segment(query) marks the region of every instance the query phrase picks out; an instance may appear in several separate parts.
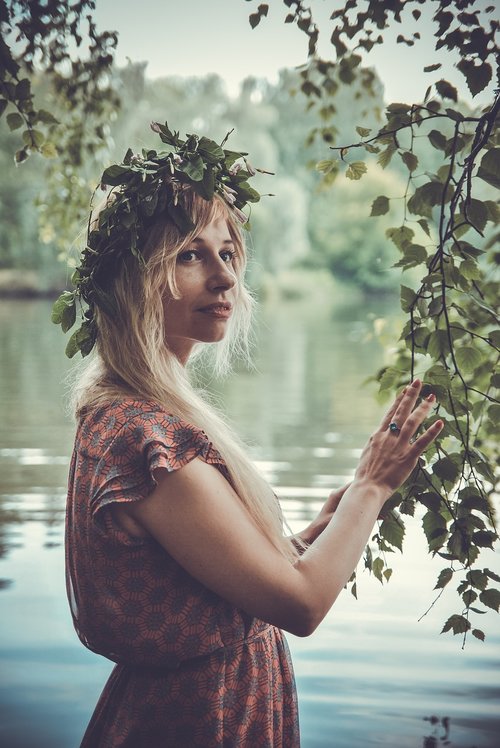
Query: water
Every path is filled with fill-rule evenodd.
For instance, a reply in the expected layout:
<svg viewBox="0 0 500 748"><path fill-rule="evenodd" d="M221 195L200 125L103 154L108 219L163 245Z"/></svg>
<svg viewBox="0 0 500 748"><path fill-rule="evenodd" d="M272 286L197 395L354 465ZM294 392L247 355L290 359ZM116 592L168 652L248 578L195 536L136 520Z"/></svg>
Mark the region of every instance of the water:
<svg viewBox="0 0 500 748"><path fill-rule="evenodd" d="M0 382L0 669L0 744L8 748L70 748L77 746L112 664L82 648L73 631L65 596L63 565L63 528L66 473L74 429L63 408L61 380L68 369L62 336L47 320L50 306L47 302L0 302L1 377ZM355 748L385 746L416 748L446 745L463 748L497 748L500 744L500 640L498 618L490 611L476 623L487 632L486 644L470 638L464 652L457 637L438 635L444 621L456 609L454 595L445 595L419 624L417 620L433 600L432 588L441 565L427 558L418 518L408 526L404 557L394 555L392 582L384 587L360 570L357 601L345 591L314 635L304 640L288 636L294 659L299 695L303 748ZM383 351L369 335L371 325L366 309L354 303L327 311L318 306L267 304L259 333L258 372L240 372L222 385L212 385L249 445L252 455L278 491L292 529L299 529L315 512L330 489L344 483L352 473L364 440L381 414L369 391L359 385L382 361ZM500 572L498 557L486 551L484 563ZM383 306L372 311L383 315Z"/></svg>

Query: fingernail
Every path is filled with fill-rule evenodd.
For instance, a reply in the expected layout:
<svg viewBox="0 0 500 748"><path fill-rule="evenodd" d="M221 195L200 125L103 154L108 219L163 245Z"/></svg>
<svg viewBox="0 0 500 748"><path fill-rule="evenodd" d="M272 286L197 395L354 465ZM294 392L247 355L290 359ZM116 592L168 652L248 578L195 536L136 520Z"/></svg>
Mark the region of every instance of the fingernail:
<svg viewBox="0 0 500 748"><path fill-rule="evenodd" d="M412 387L417 388L419 387L421 383L419 379L418 378L414 380L411 385Z"/></svg>
<svg viewBox="0 0 500 748"><path fill-rule="evenodd" d="M436 399L434 394L432 393L426 397L426 401L430 402L434 402L435 400Z"/></svg>

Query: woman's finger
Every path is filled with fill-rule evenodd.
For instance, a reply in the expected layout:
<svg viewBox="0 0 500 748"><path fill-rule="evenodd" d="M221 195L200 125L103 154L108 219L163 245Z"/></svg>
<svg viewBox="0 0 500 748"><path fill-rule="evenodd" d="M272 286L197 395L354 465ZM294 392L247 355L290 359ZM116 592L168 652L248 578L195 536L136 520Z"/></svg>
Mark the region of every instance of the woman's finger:
<svg viewBox="0 0 500 748"><path fill-rule="evenodd" d="M380 427L380 431L386 430L393 419L395 413L398 407L406 393L408 387L405 387L397 396L393 403L382 419Z"/></svg>
<svg viewBox="0 0 500 748"><path fill-rule="evenodd" d="M397 424L401 431L407 420L414 408L422 387L422 383L419 379L415 379L406 389L405 397L401 401L393 417L393 422Z"/></svg>
<svg viewBox="0 0 500 748"><path fill-rule="evenodd" d="M435 396L431 393L427 398L420 403L418 407L413 410L408 416L402 425L399 437L403 440L409 441L413 436L428 415L435 402Z"/></svg>
<svg viewBox="0 0 500 748"><path fill-rule="evenodd" d="M415 457L417 457L425 451L425 450L437 436L444 426L444 422L441 419L435 422L414 441L410 448Z"/></svg>

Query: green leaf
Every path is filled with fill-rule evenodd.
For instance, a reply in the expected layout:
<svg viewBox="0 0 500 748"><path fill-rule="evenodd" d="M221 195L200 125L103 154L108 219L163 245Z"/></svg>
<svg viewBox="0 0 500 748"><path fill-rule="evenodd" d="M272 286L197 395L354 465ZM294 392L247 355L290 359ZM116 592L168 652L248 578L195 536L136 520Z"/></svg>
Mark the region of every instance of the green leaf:
<svg viewBox="0 0 500 748"><path fill-rule="evenodd" d="M453 568L444 568L439 574L438 579L434 588L435 589L440 589L445 587L451 580L453 576Z"/></svg>
<svg viewBox="0 0 500 748"><path fill-rule="evenodd" d="M358 180L366 173L367 169L366 164L361 161L351 162L347 168L345 176L352 180Z"/></svg>
<svg viewBox="0 0 500 748"><path fill-rule="evenodd" d="M467 559L468 544L467 539L460 530L455 530L451 535L447 543L447 548L451 556L459 560L460 562L465 563Z"/></svg>
<svg viewBox="0 0 500 748"><path fill-rule="evenodd" d="M65 334L73 326L76 320L76 304L74 300L73 303L66 305L63 311L61 318L61 324L62 330Z"/></svg>
<svg viewBox="0 0 500 748"><path fill-rule="evenodd" d="M496 403L492 403L488 408L487 414L489 419L496 425L500 423L500 404Z"/></svg>
<svg viewBox="0 0 500 748"><path fill-rule="evenodd" d="M378 557L373 560L372 567L372 571L375 577L382 583L383 581L382 572L384 565L383 558Z"/></svg>
<svg viewBox="0 0 500 748"><path fill-rule="evenodd" d="M401 296L401 307L404 312L409 312L415 303L417 299L417 294L410 288L406 286L402 285L400 290Z"/></svg>
<svg viewBox="0 0 500 748"><path fill-rule="evenodd" d="M66 346L65 353L68 358L73 358L79 350L78 337L79 330L76 330L71 336Z"/></svg>
<svg viewBox="0 0 500 748"><path fill-rule="evenodd" d="M492 75L492 68L486 61L476 66L473 61L462 58L457 65L457 67L464 75L469 89L473 97L474 96L482 91L487 86L491 79Z"/></svg>
<svg viewBox="0 0 500 748"><path fill-rule="evenodd" d="M383 372L379 379L379 391L388 390L392 389L400 382L403 372L393 367L387 367Z"/></svg>
<svg viewBox="0 0 500 748"><path fill-rule="evenodd" d="M34 129L30 131L31 136L31 140L34 146L39 149L45 142L45 134L40 131Z"/></svg>
<svg viewBox="0 0 500 748"><path fill-rule="evenodd" d="M54 158L58 156L58 153L55 145L51 142L46 142L41 146L40 151L43 157L48 158Z"/></svg>
<svg viewBox="0 0 500 748"><path fill-rule="evenodd" d="M433 130L428 133L428 138L433 147L439 150L445 150L446 146L446 137L439 130Z"/></svg>
<svg viewBox="0 0 500 748"><path fill-rule="evenodd" d="M337 172L339 168L339 160L322 160L316 163L316 169L317 171L326 175L332 172Z"/></svg>
<svg viewBox="0 0 500 748"><path fill-rule="evenodd" d="M484 530L480 530L472 534L474 535L472 537L475 545L481 547L489 548L493 548L493 544L497 538L497 536L495 532Z"/></svg>
<svg viewBox="0 0 500 748"><path fill-rule="evenodd" d="M27 159L29 154L27 150L24 148L17 151L16 150L15 157L15 162L18 164L23 162Z"/></svg>
<svg viewBox="0 0 500 748"><path fill-rule="evenodd" d="M198 151L204 158L206 162L214 164L224 159L225 154L221 146L214 141L203 136L200 139L198 146Z"/></svg>
<svg viewBox="0 0 500 748"><path fill-rule="evenodd" d="M385 233L388 238L394 243L396 247L402 251L406 245L412 241L415 232L407 226L402 226L395 228L388 228Z"/></svg>
<svg viewBox="0 0 500 748"><path fill-rule="evenodd" d="M0 117L2 116L5 111L7 107L9 102L6 99L0 98Z"/></svg>
<svg viewBox="0 0 500 748"><path fill-rule="evenodd" d="M360 126L355 127L357 133L362 137L366 137L371 133L371 129L362 127Z"/></svg>
<svg viewBox="0 0 500 748"><path fill-rule="evenodd" d="M134 177L134 172L127 166L123 166L116 164L107 168L103 173L101 179L101 183L106 185L115 186L126 183Z"/></svg>
<svg viewBox="0 0 500 748"><path fill-rule="evenodd" d="M95 338L90 327L90 323L84 321L80 327L71 336L66 347L66 356L71 359L79 350L82 356L87 356L94 344Z"/></svg>
<svg viewBox="0 0 500 748"><path fill-rule="evenodd" d="M204 171L204 163L202 157L197 153L188 158L185 163L180 166L179 169L194 181L200 181L203 179Z"/></svg>
<svg viewBox="0 0 500 748"><path fill-rule="evenodd" d="M426 66L423 68L423 72L433 72L441 67L442 63L436 63L428 66Z"/></svg>
<svg viewBox="0 0 500 748"><path fill-rule="evenodd" d="M500 605L500 591L494 588L490 588L480 593L479 598L481 603L486 606L498 612Z"/></svg>
<svg viewBox="0 0 500 748"><path fill-rule="evenodd" d="M197 193L201 196L206 200L210 200L213 198L215 189L215 175L213 166L208 166L206 169L202 180L194 183L194 187Z"/></svg>
<svg viewBox="0 0 500 748"><path fill-rule="evenodd" d="M407 167L410 172L414 172L418 165L418 157L413 153L409 151L401 152L400 151L400 155L402 160Z"/></svg>
<svg viewBox="0 0 500 748"><path fill-rule="evenodd" d="M370 216L377 216L386 214L389 210L389 198L383 195L378 197L374 200L372 204Z"/></svg>
<svg viewBox="0 0 500 748"><path fill-rule="evenodd" d="M477 594L474 590L468 589L462 594L462 598L464 603L466 607L470 607L475 601L477 598Z"/></svg>
<svg viewBox="0 0 500 748"><path fill-rule="evenodd" d="M432 358L437 359L448 354L449 352L449 342L447 332L444 330L439 329L434 331L430 334L427 346L427 351Z"/></svg>
<svg viewBox="0 0 500 748"><path fill-rule="evenodd" d="M454 635L467 632L471 628L471 624L465 617L460 615L455 614L450 616L444 625L441 633L443 633L452 630Z"/></svg>
<svg viewBox="0 0 500 748"><path fill-rule="evenodd" d="M488 220L497 225L500 221L500 205L492 200L488 200L483 203L486 208Z"/></svg>
<svg viewBox="0 0 500 748"><path fill-rule="evenodd" d="M490 148L483 156L477 174L477 176L496 188L500 188L500 148Z"/></svg>
<svg viewBox="0 0 500 748"><path fill-rule="evenodd" d="M51 321L55 324L61 324L65 310L70 306L74 306L75 302L75 298L74 293L69 291L64 291L58 298L54 303L52 309L51 317Z"/></svg>
<svg viewBox="0 0 500 748"><path fill-rule="evenodd" d="M432 208L442 202L443 198L443 187L441 183L432 181L424 184L417 188L414 193L407 202L408 209L411 213L423 216L428 218L432 218Z"/></svg>
<svg viewBox="0 0 500 748"><path fill-rule="evenodd" d="M500 576L494 572L489 569L485 568L487 569L484 569L484 573L490 578L497 582L500 582Z"/></svg>
<svg viewBox="0 0 500 748"><path fill-rule="evenodd" d="M498 372L497 372L492 374L490 382L491 382L491 386L497 389L500 389L500 373Z"/></svg>
<svg viewBox="0 0 500 748"><path fill-rule="evenodd" d="M481 272L479 266L473 259L469 259L464 261L460 264L459 269L461 275L468 280L477 280L481 278Z"/></svg>
<svg viewBox="0 0 500 748"><path fill-rule="evenodd" d="M268 5L261 4L258 8L257 12L253 13L249 15L249 22L253 30L259 24L263 16L267 16L268 10Z"/></svg>
<svg viewBox="0 0 500 748"><path fill-rule="evenodd" d="M447 81L443 79L435 83L436 89L440 95L444 98L448 98L454 101L457 101L457 89L453 86Z"/></svg>
<svg viewBox="0 0 500 748"><path fill-rule="evenodd" d="M385 169L388 165L397 149L394 144L390 144L385 150L381 152L377 159L377 163L383 168Z"/></svg>
<svg viewBox="0 0 500 748"><path fill-rule="evenodd" d="M473 510L481 512L487 516L491 515L491 509L488 501L485 497L475 494L468 495L462 498L462 490L459 494L460 502L460 513L465 515Z"/></svg>
<svg viewBox="0 0 500 748"><path fill-rule="evenodd" d="M43 109L39 109L36 114L36 121L46 124L57 124L60 122L48 111Z"/></svg>
<svg viewBox="0 0 500 748"><path fill-rule="evenodd" d="M246 202L258 202L260 199L260 194L250 186L246 181L237 185L238 198Z"/></svg>
<svg viewBox="0 0 500 748"><path fill-rule="evenodd" d="M13 131L21 127L24 123L24 119L20 114L16 112L11 112L13 113L8 114L6 118L7 123L10 130Z"/></svg>
<svg viewBox="0 0 500 748"><path fill-rule="evenodd" d="M429 511L422 517L422 525L428 542L429 550L434 551L438 549L443 545L447 531L446 521L442 515L433 511Z"/></svg>
<svg viewBox="0 0 500 748"><path fill-rule="evenodd" d="M420 494L417 500L433 513L437 514L439 511L441 503L441 499L440 495L436 493L429 493Z"/></svg>
<svg viewBox="0 0 500 748"><path fill-rule="evenodd" d="M456 463L448 457L443 457L432 464L432 472L442 480L451 482L455 481L459 474L460 470Z"/></svg>
<svg viewBox="0 0 500 748"><path fill-rule="evenodd" d="M455 358L460 369L464 372L473 372L481 362L483 357L480 351L476 348L472 346L463 346L455 350Z"/></svg>
<svg viewBox="0 0 500 748"><path fill-rule="evenodd" d="M466 207L466 215L475 228L480 232L484 231L488 218L488 209L484 202L477 199L471 199L469 204Z"/></svg>
<svg viewBox="0 0 500 748"><path fill-rule="evenodd" d="M392 512L382 521L379 531L380 536L391 545L402 551L402 546L405 533L404 523L398 517L396 514Z"/></svg>
<svg viewBox="0 0 500 748"><path fill-rule="evenodd" d="M425 247L415 244L405 245L403 252L403 257L401 260L394 264L394 267L403 267L408 268L417 266L423 263L427 258L427 253Z"/></svg>
<svg viewBox="0 0 500 748"><path fill-rule="evenodd" d="M467 572L467 580L471 585L477 589L481 590L485 590L488 585L488 577L486 573L478 569L472 569Z"/></svg>

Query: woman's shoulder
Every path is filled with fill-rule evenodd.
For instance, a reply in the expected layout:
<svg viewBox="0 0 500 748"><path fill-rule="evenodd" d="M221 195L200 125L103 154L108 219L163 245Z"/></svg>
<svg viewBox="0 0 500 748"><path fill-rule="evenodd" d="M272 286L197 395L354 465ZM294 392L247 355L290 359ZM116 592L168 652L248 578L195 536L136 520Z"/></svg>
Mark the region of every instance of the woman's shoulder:
<svg viewBox="0 0 500 748"><path fill-rule="evenodd" d="M182 424L187 423L178 416L170 412L165 406L154 400L150 399L124 396L87 409L81 416L79 420L79 426L95 428L104 428L109 431L142 423L163 423L167 425Z"/></svg>
<svg viewBox="0 0 500 748"><path fill-rule="evenodd" d="M113 398L113 400L92 409L83 414L78 424L77 439L80 443L91 444L98 449L107 448L113 443L113 450L119 442L124 448L126 444L137 449L153 442L161 442L180 451L195 447L202 452L208 451L212 454L216 453L204 431L175 414L169 412L168 408L155 400L132 397Z"/></svg>

